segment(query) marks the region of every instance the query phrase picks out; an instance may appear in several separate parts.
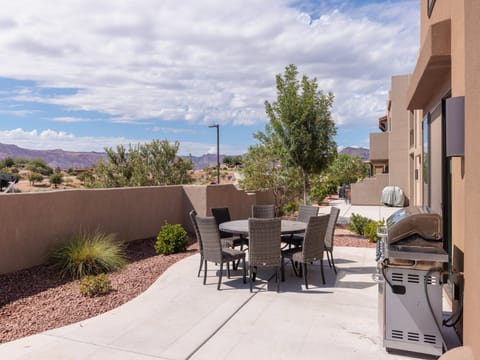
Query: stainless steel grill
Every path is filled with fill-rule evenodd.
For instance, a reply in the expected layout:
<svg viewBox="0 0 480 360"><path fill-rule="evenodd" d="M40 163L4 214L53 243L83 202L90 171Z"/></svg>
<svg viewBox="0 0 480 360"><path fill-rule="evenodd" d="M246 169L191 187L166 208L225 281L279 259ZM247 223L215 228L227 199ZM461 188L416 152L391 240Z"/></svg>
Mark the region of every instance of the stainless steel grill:
<svg viewBox="0 0 480 360"><path fill-rule="evenodd" d="M448 262L448 255L443 248L442 237L442 222L440 216L422 207L407 207L399 210L386 220L386 225L376 230L381 239L377 245L379 305L379 328L386 350L395 349L435 355L442 355L443 345L441 330L442 306L442 264Z"/></svg>

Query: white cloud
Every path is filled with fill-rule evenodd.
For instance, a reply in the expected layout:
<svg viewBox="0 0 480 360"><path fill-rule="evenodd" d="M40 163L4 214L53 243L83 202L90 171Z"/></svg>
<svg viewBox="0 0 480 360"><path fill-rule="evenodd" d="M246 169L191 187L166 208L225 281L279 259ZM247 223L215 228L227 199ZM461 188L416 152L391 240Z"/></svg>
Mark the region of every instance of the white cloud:
<svg viewBox="0 0 480 360"><path fill-rule="evenodd" d="M345 126L356 122L369 123L383 113L390 75L412 72L418 46L418 3L413 0L372 4L351 10L342 2L333 1L310 8L310 13L290 7L288 0L181 1L172 0L110 1L77 0L71 1L53 0L46 2L18 0L3 3L0 21L0 52L2 56L0 76L39 81L41 87L74 88L80 90L71 94L55 96L28 92L16 95L17 100L61 105L70 110L96 111L123 122L145 121L150 119L179 120L201 123L218 122L223 124L250 125L265 121L264 100L272 100L275 95L274 77L289 63L297 64L301 73L317 77L321 87L336 94L335 113L340 125Z"/></svg>

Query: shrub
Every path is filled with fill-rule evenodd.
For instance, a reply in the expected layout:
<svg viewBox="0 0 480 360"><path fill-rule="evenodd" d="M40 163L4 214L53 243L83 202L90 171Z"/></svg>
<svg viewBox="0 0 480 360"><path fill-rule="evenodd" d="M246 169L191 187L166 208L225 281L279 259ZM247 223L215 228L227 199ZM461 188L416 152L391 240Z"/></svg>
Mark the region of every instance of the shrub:
<svg viewBox="0 0 480 360"><path fill-rule="evenodd" d="M365 226L364 224L363 232L363 236L367 238L370 242L372 242L376 243L379 239L379 238L376 233L376 230L378 226L380 226L384 225L384 220L380 221L370 220Z"/></svg>
<svg viewBox="0 0 480 360"><path fill-rule="evenodd" d="M348 229L353 232L363 236L364 234L364 227L372 220L359 214L352 213L349 224L348 225Z"/></svg>
<svg viewBox="0 0 480 360"><path fill-rule="evenodd" d="M31 185L33 186L35 182L41 182L43 179L43 175L42 175L39 173L37 173L32 171L28 174L27 178Z"/></svg>
<svg viewBox="0 0 480 360"><path fill-rule="evenodd" d="M61 174L61 173L56 172L52 174L51 174L49 178L50 183L54 185L55 188L63 182L63 178Z"/></svg>
<svg viewBox="0 0 480 360"><path fill-rule="evenodd" d="M92 297L97 296L104 295L110 292L112 288L110 281L104 273L96 275L88 275L84 277L81 281L80 288L80 293L85 296Z"/></svg>
<svg viewBox="0 0 480 360"><path fill-rule="evenodd" d="M174 253L181 252L185 251L188 244L187 240L188 236L187 232L183 228L180 224L170 224L166 223L161 229L157 237L157 241L155 247L156 252L162 254L166 255Z"/></svg>
<svg viewBox="0 0 480 360"><path fill-rule="evenodd" d="M300 205L296 202L289 202L284 205L283 204L282 210L283 214L287 214L289 215L293 213L298 210L299 206Z"/></svg>
<svg viewBox="0 0 480 360"><path fill-rule="evenodd" d="M51 258L52 267L60 272L61 276L70 276L74 278L81 278L87 275L96 275L101 273L113 271L123 267L126 263L123 246L119 242L115 241L115 234L105 234L98 231L91 233L81 232L75 236L69 241L63 244L53 251Z"/></svg>

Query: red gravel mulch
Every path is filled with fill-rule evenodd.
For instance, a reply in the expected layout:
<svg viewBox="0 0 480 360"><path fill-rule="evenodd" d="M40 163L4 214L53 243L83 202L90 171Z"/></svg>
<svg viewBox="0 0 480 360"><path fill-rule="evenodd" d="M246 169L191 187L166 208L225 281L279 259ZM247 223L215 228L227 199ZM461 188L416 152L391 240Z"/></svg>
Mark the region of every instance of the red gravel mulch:
<svg viewBox="0 0 480 360"><path fill-rule="evenodd" d="M127 247L128 265L120 271L108 274L113 290L107 295L90 298L81 295L79 290L80 280L61 279L58 274L45 265L38 266L28 269L12 273L0 275L0 344L40 332L77 322L100 314L115 308L134 298L143 292L171 265L184 258L198 252L197 244L190 245L187 252L165 256L156 254L154 250L154 239L131 241ZM375 247L375 245L343 228L337 227L335 235L335 246Z"/></svg>

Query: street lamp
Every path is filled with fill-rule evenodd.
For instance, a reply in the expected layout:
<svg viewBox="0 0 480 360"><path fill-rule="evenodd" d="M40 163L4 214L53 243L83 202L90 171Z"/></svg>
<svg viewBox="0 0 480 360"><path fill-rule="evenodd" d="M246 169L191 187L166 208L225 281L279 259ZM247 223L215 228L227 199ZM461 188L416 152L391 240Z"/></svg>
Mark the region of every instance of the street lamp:
<svg viewBox="0 0 480 360"><path fill-rule="evenodd" d="M217 134L217 184L220 184L220 167L219 148L219 124L217 124L208 126L210 128L216 128Z"/></svg>

